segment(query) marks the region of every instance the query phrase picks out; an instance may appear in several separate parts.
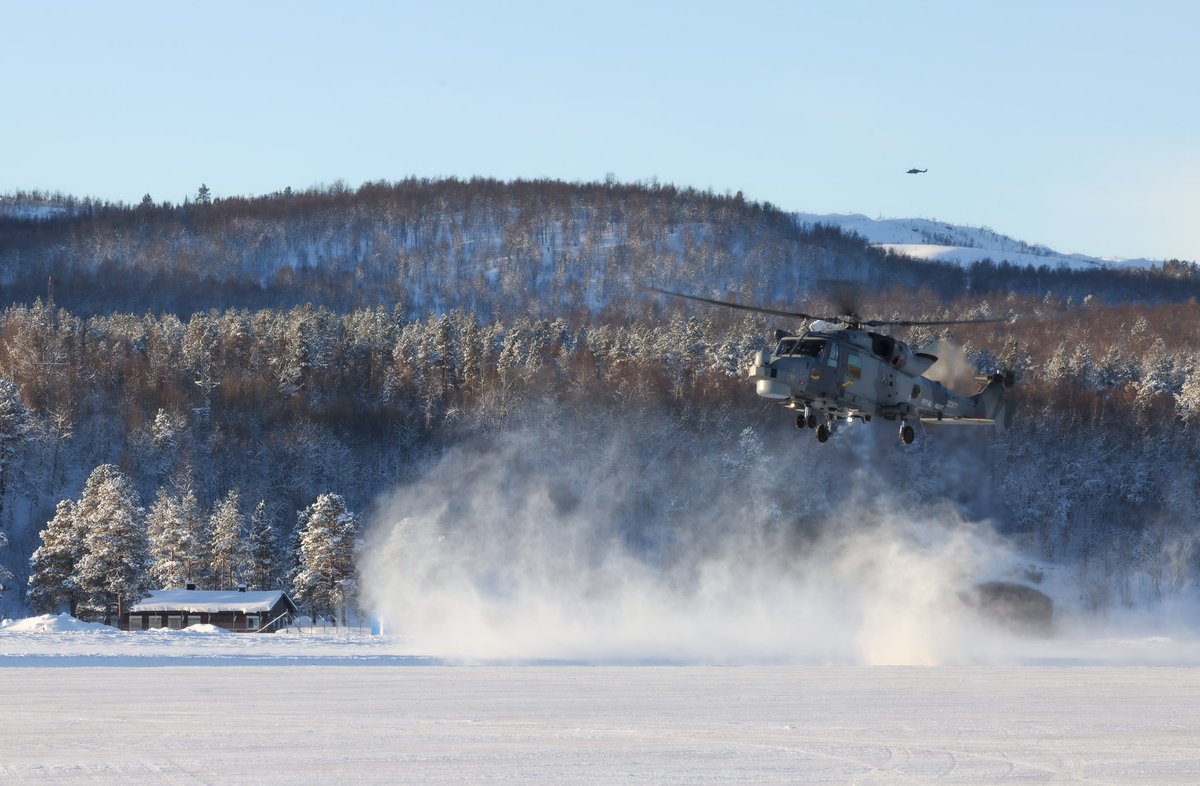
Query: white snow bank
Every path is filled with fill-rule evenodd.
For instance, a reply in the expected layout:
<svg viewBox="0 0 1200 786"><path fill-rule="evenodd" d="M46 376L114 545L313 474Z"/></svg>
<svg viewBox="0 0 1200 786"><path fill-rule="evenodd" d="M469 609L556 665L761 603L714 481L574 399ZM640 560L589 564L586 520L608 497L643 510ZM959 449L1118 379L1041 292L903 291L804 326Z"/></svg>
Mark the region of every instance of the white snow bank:
<svg viewBox="0 0 1200 786"><path fill-rule="evenodd" d="M211 634L222 635L234 635L232 632L211 624L195 624L182 629L158 628L152 628L133 632L136 633L143 633L152 635L175 634L190 634L207 635Z"/></svg>
<svg viewBox="0 0 1200 786"><path fill-rule="evenodd" d="M103 624L86 622L73 617L65 613L57 615L44 614L39 616L15 620L5 620L0 623L0 631L15 633L58 633L69 632L118 633L117 629Z"/></svg>

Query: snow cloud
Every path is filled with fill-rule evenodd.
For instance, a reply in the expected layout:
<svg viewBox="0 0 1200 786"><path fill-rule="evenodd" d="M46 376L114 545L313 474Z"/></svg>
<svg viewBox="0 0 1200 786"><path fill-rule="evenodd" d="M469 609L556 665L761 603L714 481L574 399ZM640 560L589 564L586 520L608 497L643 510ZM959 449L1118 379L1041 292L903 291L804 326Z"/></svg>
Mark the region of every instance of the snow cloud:
<svg viewBox="0 0 1200 786"><path fill-rule="evenodd" d="M365 601L387 617L408 648L426 654L481 662L540 660L603 662L938 664L996 659L1010 637L964 604L960 594L974 583L1009 572L1018 558L988 527L962 520L950 505L909 515L861 497L818 516L805 516L769 493L780 484L804 484L823 475L756 459L753 433L720 455L681 457L678 448L654 449L672 436L632 427L593 440L562 436L572 430L533 429L505 434L476 445L454 449L417 481L397 490L378 507L363 568Z"/></svg>

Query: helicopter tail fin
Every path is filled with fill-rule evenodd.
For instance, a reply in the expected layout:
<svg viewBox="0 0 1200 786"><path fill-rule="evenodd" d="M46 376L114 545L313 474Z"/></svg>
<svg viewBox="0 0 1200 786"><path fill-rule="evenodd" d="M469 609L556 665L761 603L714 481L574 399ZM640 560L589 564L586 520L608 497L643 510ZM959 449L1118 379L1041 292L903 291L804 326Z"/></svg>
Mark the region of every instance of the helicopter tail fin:
<svg viewBox="0 0 1200 786"><path fill-rule="evenodd" d="M1014 384L1014 376L1012 371L1003 371L991 375L985 378L987 385L978 393L972 397L978 408L986 418L993 421L998 431L1009 431L1015 408L1015 401L1005 395L1007 390Z"/></svg>

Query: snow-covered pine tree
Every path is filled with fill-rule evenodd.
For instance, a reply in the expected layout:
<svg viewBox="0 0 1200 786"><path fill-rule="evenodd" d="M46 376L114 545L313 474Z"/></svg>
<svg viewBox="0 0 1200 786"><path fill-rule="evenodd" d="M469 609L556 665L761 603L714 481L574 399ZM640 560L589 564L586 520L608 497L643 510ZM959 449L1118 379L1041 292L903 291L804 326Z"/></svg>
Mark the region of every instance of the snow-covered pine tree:
<svg viewBox="0 0 1200 786"><path fill-rule="evenodd" d="M183 588L188 579L185 562L184 545L180 541L183 513L180 500L161 487L147 515L146 528L150 546L150 578L156 588Z"/></svg>
<svg viewBox="0 0 1200 786"><path fill-rule="evenodd" d="M31 425L31 419L29 411L21 401L15 384L7 379L0 379L0 526L3 526L3 502L10 470L21 455L24 445L28 442Z"/></svg>
<svg viewBox="0 0 1200 786"><path fill-rule="evenodd" d="M103 464L94 469L85 484L83 495L76 508L75 515L83 532L83 554L77 563L75 575L82 595L81 609L102 617L108 624L119 605L127 606L144 596L148 583L149 551L144 519L145 515L130 481L114 464Z"/></svg>
<svg viewBox="0 0 1200 786"><path fill-rule="evenodd" d="M248 548L245 533L245 520L239 508L240 498L239 491L235 488L229 491L225 498L215 505L209 520L209 529L211 533L211 570L214 589L234 589L243 578Z"/></svg>
<svg viewBox="0 0 1200 786"><path fill-rule="evenodd" d="M180 513L176 537L186 583L202 585L207 574L211 560L210 539L206 518L201 514L194 490L188 485L180 496Z"/></svg>
<svg viewBox="0 0 1200 786"><path fill-rule="evenodd" d="M355 600L357 593L357 574L356 557L359 522L357 515L347 511L343 498L338 494L325 493L299 515L300 545L299 568L292 583L297 602L307 603L313 616L340 613L341 623L347 625L347 608Z"/></svg>
<svg viewBox="0 0 1200 786"><path fill-rule="evenodd" d="M157 411L149 432L150 444L152 448L153 469L155 477L160 483L165 480L168 472L176 459L178 435L182 428L181 424L171 415L161 408Z"/></svg>
<svg viewBox="0 0 1200 786"><path fill-rule="evenodd" d="M277 535L267 512L265 501L260 500L248 524L250 565L248 578L253 587L260 590L274 589L278 582L279 563L278 556L279 552Z"/></svg>
<svg viewBox="0 0 1200 786"><path fill-rule="evenodd" d="M13 578L13 574L8 570L0 565L0 599L3 599L3 594L7 586L5 582L9 581ZM0 551L7 547L8 541L3 532L0 532Z"/></svg>
<svg viewBox="0 0 1200 786"><path fill-rule="evenodd" d="M28 583L28 597L35 611L42 613L56 613L65 603L72 616L76 615L80 595L75 576L76 566L83 553L83 539L76 513L77 503L72 500L63 500L58 503L55 514L40 534L42 545L36 549L30 559L31 571Z"/></svg>

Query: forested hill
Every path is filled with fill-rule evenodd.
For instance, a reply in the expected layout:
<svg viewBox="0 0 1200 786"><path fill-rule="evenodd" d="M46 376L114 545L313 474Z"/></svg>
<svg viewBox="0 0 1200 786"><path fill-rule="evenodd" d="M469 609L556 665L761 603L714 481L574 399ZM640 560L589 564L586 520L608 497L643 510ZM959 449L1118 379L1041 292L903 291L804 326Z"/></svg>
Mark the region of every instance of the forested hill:
<svg viewBox="0 0 1200 786"><path fill-rule="evenodd" d="M419 482L454 450L520 444L512 458L524 478L540 478L549 510L573 511L609 482L607 525L636 557L661 565L702 534L757 528L811 538L844 516L848 495L918 515L940 503L992 524L1030 557L1079 565L1088 604L1100 605L1190 590L1200 570L1200 480L1200 364L1194 269L1082 272L977 264L967 269L894 257L836 229L804 224L767 203L666 186L444 180L315 189L256 198L210 199L204 190L189 204L121 206L33 193L0 201L0 523L5 610L16 613L35 605L26 592L31 557L55 511L85 510L84 481L101 465L114 464L101 475L143 508L136 520L163 555L166 520L193 521L189 558L199 584L228 583L234 567L217 569L201 523L236 508L272 530L277 548L254 568L255 582L272 586L296 574L299 512L332 492L368 518L378 496L401 484ZM916 319L991 315L1006 320L943 331L900 331L906 341L955 338L980 372L1006 366L1018 371L1019 417L1011 435L938 431L904 449L888 428L850 427L824 447L792 427L786 412L755 397L742 372L747 357L766 343L779 320L645 297L641 283L782 308L830 309L852 296L863 314ZM449 509L466 489L447 492Z"/></svg>
<svg viewBox="0 0 1200 786"><path fill-rule="evenodd" d="M875 288L926 288L946 299L970 290L982 297L1015 291L1040 296L1049 291L1079 300L1090 294L1110 301L1183 299L1200 294L1200 277L1146 272L1090 271L1084 273L983 262L968 269L893 256L835 228L803 222L769 204L676 187L474 179L365 184L356 191L340 186L250 198L211 199L206 187L185 205L159 204L148 195L139 206L115 205L57 195L21 194L0 199L0 293L9 302L30 303L53 293L54 302L80 315L167 310L182 318L213 308L276 308L310 304L341 311L378 305L396 306L409 318L459 309L489 319L522 314L554 315L630 308L632 284L644 282L782 306L823 292L822 281L857 281Z"/></svg>

